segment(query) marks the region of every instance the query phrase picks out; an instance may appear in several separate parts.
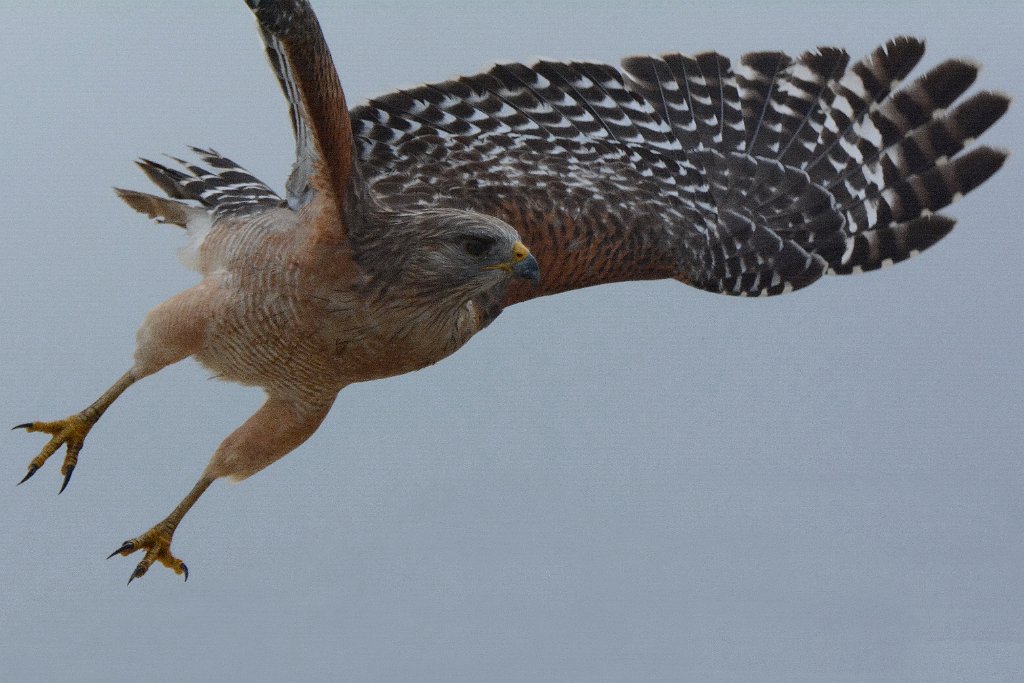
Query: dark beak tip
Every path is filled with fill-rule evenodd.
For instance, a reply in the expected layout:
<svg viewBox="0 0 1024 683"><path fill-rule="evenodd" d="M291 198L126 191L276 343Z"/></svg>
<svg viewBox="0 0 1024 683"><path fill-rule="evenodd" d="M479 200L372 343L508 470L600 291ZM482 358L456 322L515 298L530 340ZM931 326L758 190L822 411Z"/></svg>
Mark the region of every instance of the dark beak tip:
<svg viewBox="0 0 1024 683"><path fill-rule="evenodd" d="M515 277L528 280L532 283L533 286L538 286L540 281L540 270L539 265L535 257L531 254L514 266L512 273Z"/></svg>

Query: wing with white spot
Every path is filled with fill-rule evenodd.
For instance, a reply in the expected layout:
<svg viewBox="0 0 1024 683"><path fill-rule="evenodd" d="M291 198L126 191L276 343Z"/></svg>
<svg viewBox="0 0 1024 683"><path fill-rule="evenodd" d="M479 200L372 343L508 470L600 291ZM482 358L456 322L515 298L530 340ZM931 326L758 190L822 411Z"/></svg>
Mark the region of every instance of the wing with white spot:
<svg viewBox="0 0 1024 683"><path fill-rule="evenodd" d="M931 245L952 228L952 220L935 213L988 178L1002 163L1006 155L986 147L965 148L1006 111L1008 97L984 91L953 107L974 80L977 68L964 60L945 61L903 89L896 89L923 55L923 42L899 37L852 65L845 51L828 47L793 58L778 52L745 55L737 68L717 53L628 58L620 68L581 62L499 65L483 74L392 93L351 111L361 169L381 200L402 207L460 206L493 214L515 225L542 265L542 284L536 291L512 289L508 301L612 281L672 277L706 290L739 295L776 294L806 286L824 274L867 270L903 259Z"/></svg>

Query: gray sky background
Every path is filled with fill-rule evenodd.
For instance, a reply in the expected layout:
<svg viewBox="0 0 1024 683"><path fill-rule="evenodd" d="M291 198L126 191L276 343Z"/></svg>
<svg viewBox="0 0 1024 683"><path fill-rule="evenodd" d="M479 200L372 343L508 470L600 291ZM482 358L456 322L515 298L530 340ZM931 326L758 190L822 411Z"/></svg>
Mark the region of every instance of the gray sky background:
<svg viewBox="0 0 1024 683"><path fill-rule="evenodd" d="M173 549L193 570L188 584L161 567L125 588L135 561L105 555L164 516L192 485L218 442L260 405L261 392L214 381L189 361L134 386L93 429L69 489L58 498L59 456L24 486L14 488L44 438L0 430L0 677L6 680L443 680L448 681L1017 680L1024 667L1024 524L1021 193L1022 108L1020 100L985 141L1016 152L1000 174L951 210L961 225L937 247L914 261L871 276L828 279L796 295L755 302L711 296L672 282L599 287L514 307L454 357L420 373L346 389L321 430L297 452L242 485L215 484L179 528ZM129 366L136 327L148 309L195 281L174 259L182 234L133 213L111 194L112 185L151 189L130 162L139 155L188 154L185 145L213 146L280 189L291 161L292 143L283 101L266 63L249 12L237 2L0 3L0 183L5 195L0 296L0 425L62 417L87 405ZM1019 2L855 3L531 2L317 3L351 103L402 86L479 71L493 61L543 56L615 61L631 53L716 49L726 54L840 44L859 57L887 38L905 32L930 39L926 64L970 54L985 64L979 86L1024 94L1020 55L1024 12Z"/></svg>

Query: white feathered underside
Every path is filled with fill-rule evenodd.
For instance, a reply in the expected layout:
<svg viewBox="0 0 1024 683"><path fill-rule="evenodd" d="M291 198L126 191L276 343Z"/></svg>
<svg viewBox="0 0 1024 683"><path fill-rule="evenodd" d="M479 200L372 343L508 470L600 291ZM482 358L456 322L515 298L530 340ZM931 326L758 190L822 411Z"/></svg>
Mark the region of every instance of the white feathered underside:
<svg viewBox="0 0 1024 683"><path fill-rule="evenodd" d="M197 272L201 272L199 261L199 254L201 247L213 224L213 220L209 213L196 211L190 216L186 226L187 242L177 250L177 256L180 263L186 267Z"/></svg>

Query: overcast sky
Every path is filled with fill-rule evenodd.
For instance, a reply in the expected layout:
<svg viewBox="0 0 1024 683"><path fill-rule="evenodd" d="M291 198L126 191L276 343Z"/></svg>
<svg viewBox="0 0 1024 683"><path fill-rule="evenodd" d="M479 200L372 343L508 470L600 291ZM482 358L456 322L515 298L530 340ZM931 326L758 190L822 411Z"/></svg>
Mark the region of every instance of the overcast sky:
<svg viewBox="0 0 1024 683"><path fill-rule="evenodd" d="M413 375L348 388L317 435L295 453L239 486L218 482L185 519L173 547L193 573L188 583L159 566L126 589L136 558L104 557L163 517L190 488L219 442L261 403L261 392L213 381L190 360L130 388L91 433L69 489L58 498L60 456L22 487L14 488L44 438L0 430L0 678L7 680L712 681L1017 680L1024 667L1024 416L1020 145L1024 124L1019 102L985 140L1016 153L999 174L951 210L960 226L933 250L905 265L868 276L828 279L796 295L754 302L711 296L669 281L601 287L515 306L453 358ZM136 328L149 308L196 281L175 259L181 231L149 222L117 201L111 186L151 189L131 162L139 155L187 154L186 145L213 146L279 189L292 161L286 110L242 1L31 3L0 0L0 183L5 195L0 297L0 425L62 417L89 404L129 366ZM927 64L971 54L985 65L978 85L1020 95L1024 10L1018 2L811 3L553 2L319 2L320 17L352 104L394 88L481 70L493 61L547 57L615 61L631 53L716 49L735 58L746 51L839 44L860 56L888 37L905 33L928 38Z"/></svg>

